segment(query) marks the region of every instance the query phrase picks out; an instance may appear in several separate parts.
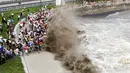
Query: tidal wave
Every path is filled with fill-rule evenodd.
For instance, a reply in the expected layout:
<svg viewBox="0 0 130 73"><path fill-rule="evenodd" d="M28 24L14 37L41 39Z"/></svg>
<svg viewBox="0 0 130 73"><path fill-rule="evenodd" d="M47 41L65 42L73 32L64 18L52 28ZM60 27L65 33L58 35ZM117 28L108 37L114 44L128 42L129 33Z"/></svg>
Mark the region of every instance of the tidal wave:
<svg viewBox="0 0 130 73"><path fill-rule="evenodd" d="M85 51L88 56L93 63L100 69L100 73L130 73L130 59L129 61L130 55L130 27L129 23L130 23L129 15L129 11L125 11L120 13L118 12L114 14L112 14L107 17L103 19L101 19L97 21L93 20L89 20L93 22L89 23L81 20L83 25L85 26L79 25L76 26L80 26L80 29L83 28L85 32L85 33L81 34L86 37L81 41L80 47L81 45L83 50L85 49L87 51Z"/></svg>

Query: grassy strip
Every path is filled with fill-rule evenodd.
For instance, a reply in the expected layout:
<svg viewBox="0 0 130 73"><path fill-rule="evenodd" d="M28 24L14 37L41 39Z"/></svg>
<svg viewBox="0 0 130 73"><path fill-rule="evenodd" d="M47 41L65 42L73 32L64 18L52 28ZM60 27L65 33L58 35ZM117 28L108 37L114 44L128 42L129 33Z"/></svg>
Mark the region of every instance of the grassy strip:
<svg viewBox="0 0 130 73"><path fill-rule="evenodd" d="M18 15L20 15L20 13L21 9L17 10L15 10L4 12L4 16L6 19L7 20L8 20L10 15L12 14L10 13L14 13L14 17L13 18L14 22L13 27L13 29L18 22ZM29 12L34 13L40 10L41 6L37 6L39 7L26 8L24 13L26 17L28 13L28 9L31 10ZM2 24L3 31L1 35L4 37L2 38L8 38L6 31L7 33L7 24ZM2 16L0 16L0 23L2 20Z"/></svg>
<svg viewBox="0 0 130 73"><path fill-rule="evenodd" d="M24 71L24 67L21 61L21 58L19 56L18 58L12 59L10 60L6 63L2 65L0 65L0 73L26 73Z"/></svg>
<svg viewBox="0 0 130 73"><path fill-rule="evenodd" d="M54 8L56 8L56 5L52 4L50 4L46 7L49 9Z"/></svg>

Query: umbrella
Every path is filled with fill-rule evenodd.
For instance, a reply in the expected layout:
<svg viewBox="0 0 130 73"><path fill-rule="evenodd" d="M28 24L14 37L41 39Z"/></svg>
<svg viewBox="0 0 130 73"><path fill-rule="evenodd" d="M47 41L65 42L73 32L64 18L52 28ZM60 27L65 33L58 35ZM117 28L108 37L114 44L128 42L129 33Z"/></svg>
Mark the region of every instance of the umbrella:
<svg viewBox="0 0 130 73"><path fill-rule="evenodd" d="M0 37L0 42L4 42L3 41Z"/></svg>

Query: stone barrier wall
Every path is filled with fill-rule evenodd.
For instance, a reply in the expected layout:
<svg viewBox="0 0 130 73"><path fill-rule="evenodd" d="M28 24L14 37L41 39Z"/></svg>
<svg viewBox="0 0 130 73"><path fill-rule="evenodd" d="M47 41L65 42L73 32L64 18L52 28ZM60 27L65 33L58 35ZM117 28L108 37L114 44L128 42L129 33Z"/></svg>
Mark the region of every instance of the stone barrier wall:
<svg viewBox="0 0 130 73"><path fill-rule="evenodd" d="M130 3L126 3L124 4L110 5L106 5L98 6L100 5L91 6L85 5L87 6L82 6L78 7L77 5L76 11L78 14L82 16L92 14L100 14L108 12L118 11L122 11L129 10L130 8Z"/></svg>

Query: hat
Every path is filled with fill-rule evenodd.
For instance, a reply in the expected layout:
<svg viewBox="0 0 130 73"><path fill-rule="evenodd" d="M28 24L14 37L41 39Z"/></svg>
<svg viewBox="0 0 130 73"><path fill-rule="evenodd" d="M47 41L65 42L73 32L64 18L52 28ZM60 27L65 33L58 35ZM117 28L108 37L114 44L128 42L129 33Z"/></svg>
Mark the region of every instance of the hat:
<svg viewBox="0 0 130 73"><path fill-rule="evenodd" d="M48 33L44 32L44 36L45 35Z"/></svg>

